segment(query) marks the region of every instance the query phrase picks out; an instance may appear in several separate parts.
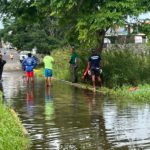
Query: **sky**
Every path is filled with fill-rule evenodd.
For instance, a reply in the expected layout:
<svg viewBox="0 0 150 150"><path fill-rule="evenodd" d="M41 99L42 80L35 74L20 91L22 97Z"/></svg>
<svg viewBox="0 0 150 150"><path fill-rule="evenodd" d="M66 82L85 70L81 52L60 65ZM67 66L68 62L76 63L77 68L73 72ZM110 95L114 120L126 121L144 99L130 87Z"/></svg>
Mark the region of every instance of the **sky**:
<svg viewBox="0 0 150 150"><path fill-rule="evenodd" d="M2 22L0 20L0 29L3 28Z"/></svg>
<svg viewBox="0 0 150 150"><path fill-rule="evenodd" d="M142 14L138 17L141 19L148 19L146 18L150 19L150 12Z"/></svg>
<svg viewBox="0 0 150 150"><path fill-rule="evenodd" d="M150 12L142 14L138 17L141 19L145 19L149 18L150 20ZM0 21L0 29L4 28L3 27L1 20Z"/></svg>

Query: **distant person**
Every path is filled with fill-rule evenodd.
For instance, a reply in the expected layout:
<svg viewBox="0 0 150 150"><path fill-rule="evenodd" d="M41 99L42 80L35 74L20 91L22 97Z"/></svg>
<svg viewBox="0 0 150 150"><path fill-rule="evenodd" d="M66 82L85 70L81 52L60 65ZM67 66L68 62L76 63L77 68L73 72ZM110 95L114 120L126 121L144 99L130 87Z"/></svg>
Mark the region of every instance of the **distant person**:
<svg viewBox="0 0 150 150"><path fill-rule="evenodd" d="M76 52L74 47L72 47L72 52L71 57L69 61L71 69L72 82L75 83L78 81L77 71L78 63L78 54Z"/></svg>
<svg viewBox="0 0 150 150"><path fill-rule="evenodd" d="M46 86L51 86L52 82L51 79L52 81L53 71L53 67L54 59L51 55L51 52L47 52L45 57L43 58L44 66L45 71L44 69L45 78L45 82Z"/></svg>
<svg viewBox="0 0 150 150"><path fill-rule="evenodd" d="M2 54L0 54L0 81L2 81L2 78L3 68L6 63L6 61L2 59Z"/></svg>
<svg viewBox="0 0 150 150"><path fill-rule="evenodd" d="M25 71L25 67L26 66L22 65L22 70ZM22 63L25 58L25 56L22 56Z"/></svg>
<svg viewBox="0 0 150 150"><path fill-rule="evenodd" d="M13 60L14 56L11 52L10 55L10 59Z"/></svg>
<svg viewBox="0 0 150 150"><path fill-rule="evenodd" d="M97 79L100 84L100 87L102 85L102 81L100 76L101 66L101 56L97 54L96 50L94 49L92 49L92 55L89 57L88 62L88 68L90 69L92 78L93 87L94 93L96 90L96 77Z"/></svg>
<svg viewBox="0 0 150 150"><path fill-rule="evenodd" d="M34 68L36 67L37 63L35 59L33 57L32 59L32 54L30 53L28 53L28 57L23 60L22 64L22 68L24 68L26 73L27 83L33 83L34 81L33 76L34 78Z"/></svg>

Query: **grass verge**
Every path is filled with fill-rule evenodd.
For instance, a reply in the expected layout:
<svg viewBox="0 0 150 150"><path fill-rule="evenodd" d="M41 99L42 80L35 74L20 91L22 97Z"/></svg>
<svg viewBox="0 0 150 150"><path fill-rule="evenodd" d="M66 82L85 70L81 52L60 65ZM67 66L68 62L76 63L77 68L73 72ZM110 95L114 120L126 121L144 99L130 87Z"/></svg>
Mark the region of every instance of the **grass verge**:
<svg viewBox="0 0 150 150"><path fill-rule="evenodd" d="M145 84L143 85L139 85L135 87L127 86L122 86L121 88L113 89L109 90L109 93L112 94L117 97L121 97L123 99L129 101L129 100L141 102L143 101L144 102L150 102L150 86L149 84Z"/></svg>
<svg viewBox="0 0 150 150"><path fill-rule="evenodd" d="M97 92L101 92L113 95L117 97L121 97L121 99L131 100L142 101L150 101L150 85L148 84L150 80L149 75L149 60L150 62L149 56L145 55L142 56L128 51L123 51L118 50L111 52L107 52L107 51L103 53L104 64L103 69L104 82L106 87L102 87L101 89L97 88ZM61 79L65 80L70 81L70 74L69 65L68 61L69 61L71 51L66 48L67 49L62 49L54 50L51 55L55 58L55 63L53 67L54 69L54 77L57 79ZM73 85L91 90L92 90L92 86L87 82L87 84L82 82L81 78L82 76L87 63L88 52L86 51L78 51L80 56L79 60L79 64L78 73L79 80L78 84L73 84ZM42 76L44 75L44 71L43 67L41 67L35 72L38 76Z"/></svg>
<svg viewBox="0 0 150 150"><path fill-rule="evenodd" d="M23 131L23 126L22 126L20 121L13 116L15 115L12 115L12 111L10 111L10 109L3 104L2 103L2 96L0 96L1 97L0 100L0 150L27 150L29 147L29 140ZM1 95L2 95L1 91L0 94Z"/></svg>

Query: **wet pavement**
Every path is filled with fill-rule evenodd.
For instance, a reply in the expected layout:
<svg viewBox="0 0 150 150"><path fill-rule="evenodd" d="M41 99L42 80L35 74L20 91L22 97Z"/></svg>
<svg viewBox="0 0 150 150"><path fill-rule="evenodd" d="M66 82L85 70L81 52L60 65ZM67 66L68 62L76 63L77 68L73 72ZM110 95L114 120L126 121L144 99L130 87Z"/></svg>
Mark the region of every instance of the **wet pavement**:
<svg viewBox="0 0 150 150"><path fill-rule="evenodd" d="M53 81L53 86L50 88L45 87L43 78L35 78L35 82L34 86L26 84L25 76L23 71L13 69L15 70L4 70L3 77L3 81L0 86L4 94L4 102L9 106L13 108L17 113L28 132L32 143L30 149L33 150L150 150L150 105L145 103L134 103L129 102L123 103L120 99L116 99L112 97L98 93L94 93L91 91L78 88L60 81Z"/></svg>

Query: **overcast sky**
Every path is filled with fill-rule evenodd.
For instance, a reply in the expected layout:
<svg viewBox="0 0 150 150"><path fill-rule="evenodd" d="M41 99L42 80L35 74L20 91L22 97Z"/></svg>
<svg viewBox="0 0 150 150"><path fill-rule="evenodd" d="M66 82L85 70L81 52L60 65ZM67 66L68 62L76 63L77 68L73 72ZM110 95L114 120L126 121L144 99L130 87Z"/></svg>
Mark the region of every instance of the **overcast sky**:
<svg viewBox="0 0 150 150"><path fill-rule="evenodd" d="M146 13L145 15L145 13L140 15L139 18L141 19L145 19L149 18L150 20L150 12ZM4 28L3 27L1 20L0 21L0 29Z"/></svg>
<svg viewBox="0 0 150 150"><path fill-rule="evenodd" d="M0 18L0 29L4 27L3 26Z"/></svg>

